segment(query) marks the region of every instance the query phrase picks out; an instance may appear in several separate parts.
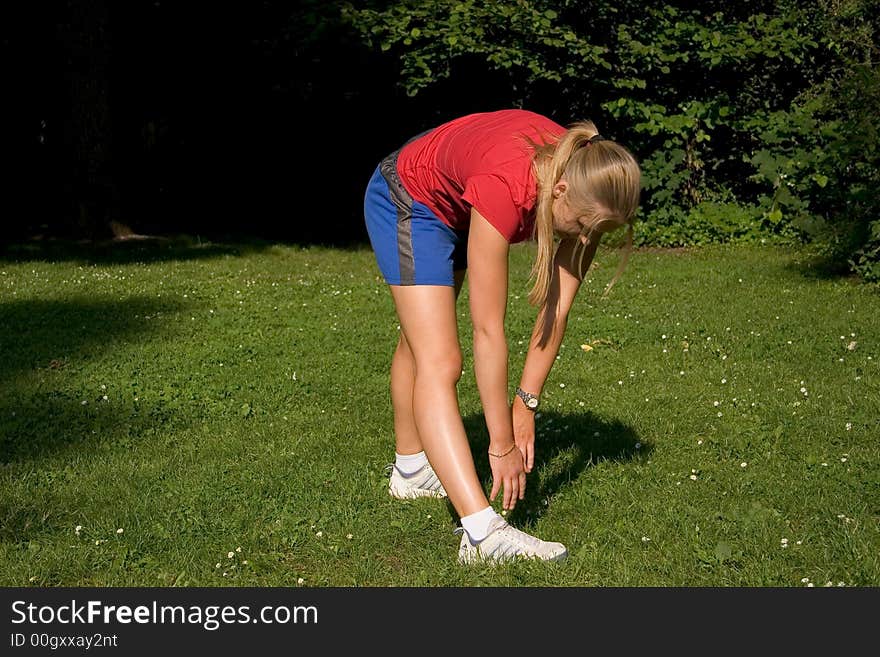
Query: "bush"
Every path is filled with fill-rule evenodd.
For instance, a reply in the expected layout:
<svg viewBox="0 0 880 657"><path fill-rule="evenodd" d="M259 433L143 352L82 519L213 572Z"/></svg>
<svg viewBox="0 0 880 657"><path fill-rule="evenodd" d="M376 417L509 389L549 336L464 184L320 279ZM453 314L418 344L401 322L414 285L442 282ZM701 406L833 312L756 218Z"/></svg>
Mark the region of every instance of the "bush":
<svg viewBox="0 0 880 657"><path fill-rule="evenodd" d="M659 208L639 220L635 228L634 243L638 246L660 246L664 247L691 246L725 243L789 243L795 238L786 231L781 233L765 222L760 208L754 205L726 202L706 201L688 210L673 206Z"/></svg>

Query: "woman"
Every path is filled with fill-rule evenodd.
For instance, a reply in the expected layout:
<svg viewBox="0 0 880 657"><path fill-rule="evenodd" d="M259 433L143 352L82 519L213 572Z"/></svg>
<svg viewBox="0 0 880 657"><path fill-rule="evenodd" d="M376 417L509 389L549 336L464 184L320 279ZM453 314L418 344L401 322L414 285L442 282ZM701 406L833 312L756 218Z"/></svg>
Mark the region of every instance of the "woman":
<svg viewBox="0 0 880 657"><path fill-rule="evenodd" d="M388 490L394 498L448 497L462 520L459 562L495 562L520 557L556 560L567 556L563 544L543 541L508 525L489 503L503 490L503 509L510 510L523 498L535 455L535 413L541 392L564 335L568 313L603 233L628 224L627 252L608 290L620 275L632 245L632 223L639 203L640 169L627 149L600 136L592 122L580 122L566 129L543 116L523 110L505 110L460 117L414 139L381 162L368 185L365 200L366 225L380 270L389 285L402 330L391 366L391 390L397 455ZM504 329L508 287L508 246L530 238L537 240L537 256L532 269L534 284L528 300L540 309L513 405L508 402L508 350ZM480 483L457 404L456 385L463 371L456 319L456 300L468 268L475 374L490 438L488 456L494 481L488 501Z"/></svg>

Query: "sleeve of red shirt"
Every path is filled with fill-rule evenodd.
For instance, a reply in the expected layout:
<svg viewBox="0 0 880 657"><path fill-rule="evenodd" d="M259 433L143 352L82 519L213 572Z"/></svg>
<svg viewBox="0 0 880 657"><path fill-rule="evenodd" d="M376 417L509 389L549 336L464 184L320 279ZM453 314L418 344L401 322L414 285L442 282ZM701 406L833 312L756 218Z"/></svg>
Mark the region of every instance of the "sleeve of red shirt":
<svg viewBox="0 0 880 657"><path fill-rule="evenodd" d="M509 243L519 230L520 214L513 200L510 188L503 178L492 174L483 174L470 177L466 183L462 198L480 213Z"/></svg>

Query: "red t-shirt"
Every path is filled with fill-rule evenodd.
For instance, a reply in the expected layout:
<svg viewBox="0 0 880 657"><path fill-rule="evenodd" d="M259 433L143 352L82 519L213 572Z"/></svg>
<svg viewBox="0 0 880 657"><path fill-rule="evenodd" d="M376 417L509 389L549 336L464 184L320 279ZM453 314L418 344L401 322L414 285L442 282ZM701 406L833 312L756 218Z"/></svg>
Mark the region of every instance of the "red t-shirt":
<svg viewBox="0 0 880 657"><path fill-rule="evenodd" d="M470 224L470 208L474 207L511 243L524 241L532 236L535 217L536 183L532 166L533 147L529 144L529 140L539 145L556 140L566 129L544 116L523 110L503 110L489 113L471 114L446 123L403 147L398 158L398 173L402 183L413 198L427 206L446 224L456 230L466 230Z"/></svg>

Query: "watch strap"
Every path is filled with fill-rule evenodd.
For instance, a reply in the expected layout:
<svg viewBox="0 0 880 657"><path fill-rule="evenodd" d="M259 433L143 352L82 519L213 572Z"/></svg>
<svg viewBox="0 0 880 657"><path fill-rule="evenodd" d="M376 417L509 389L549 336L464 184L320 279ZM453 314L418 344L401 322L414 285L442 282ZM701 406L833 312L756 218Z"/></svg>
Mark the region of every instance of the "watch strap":
<svg viewBox="0 0 880 657"><path fill-rule="evenodd" d="M527 392L518 387L517 386L516 393L522 400L527 409L534 411L536 410L539 404L539 399L537 396Z"/></svg>

